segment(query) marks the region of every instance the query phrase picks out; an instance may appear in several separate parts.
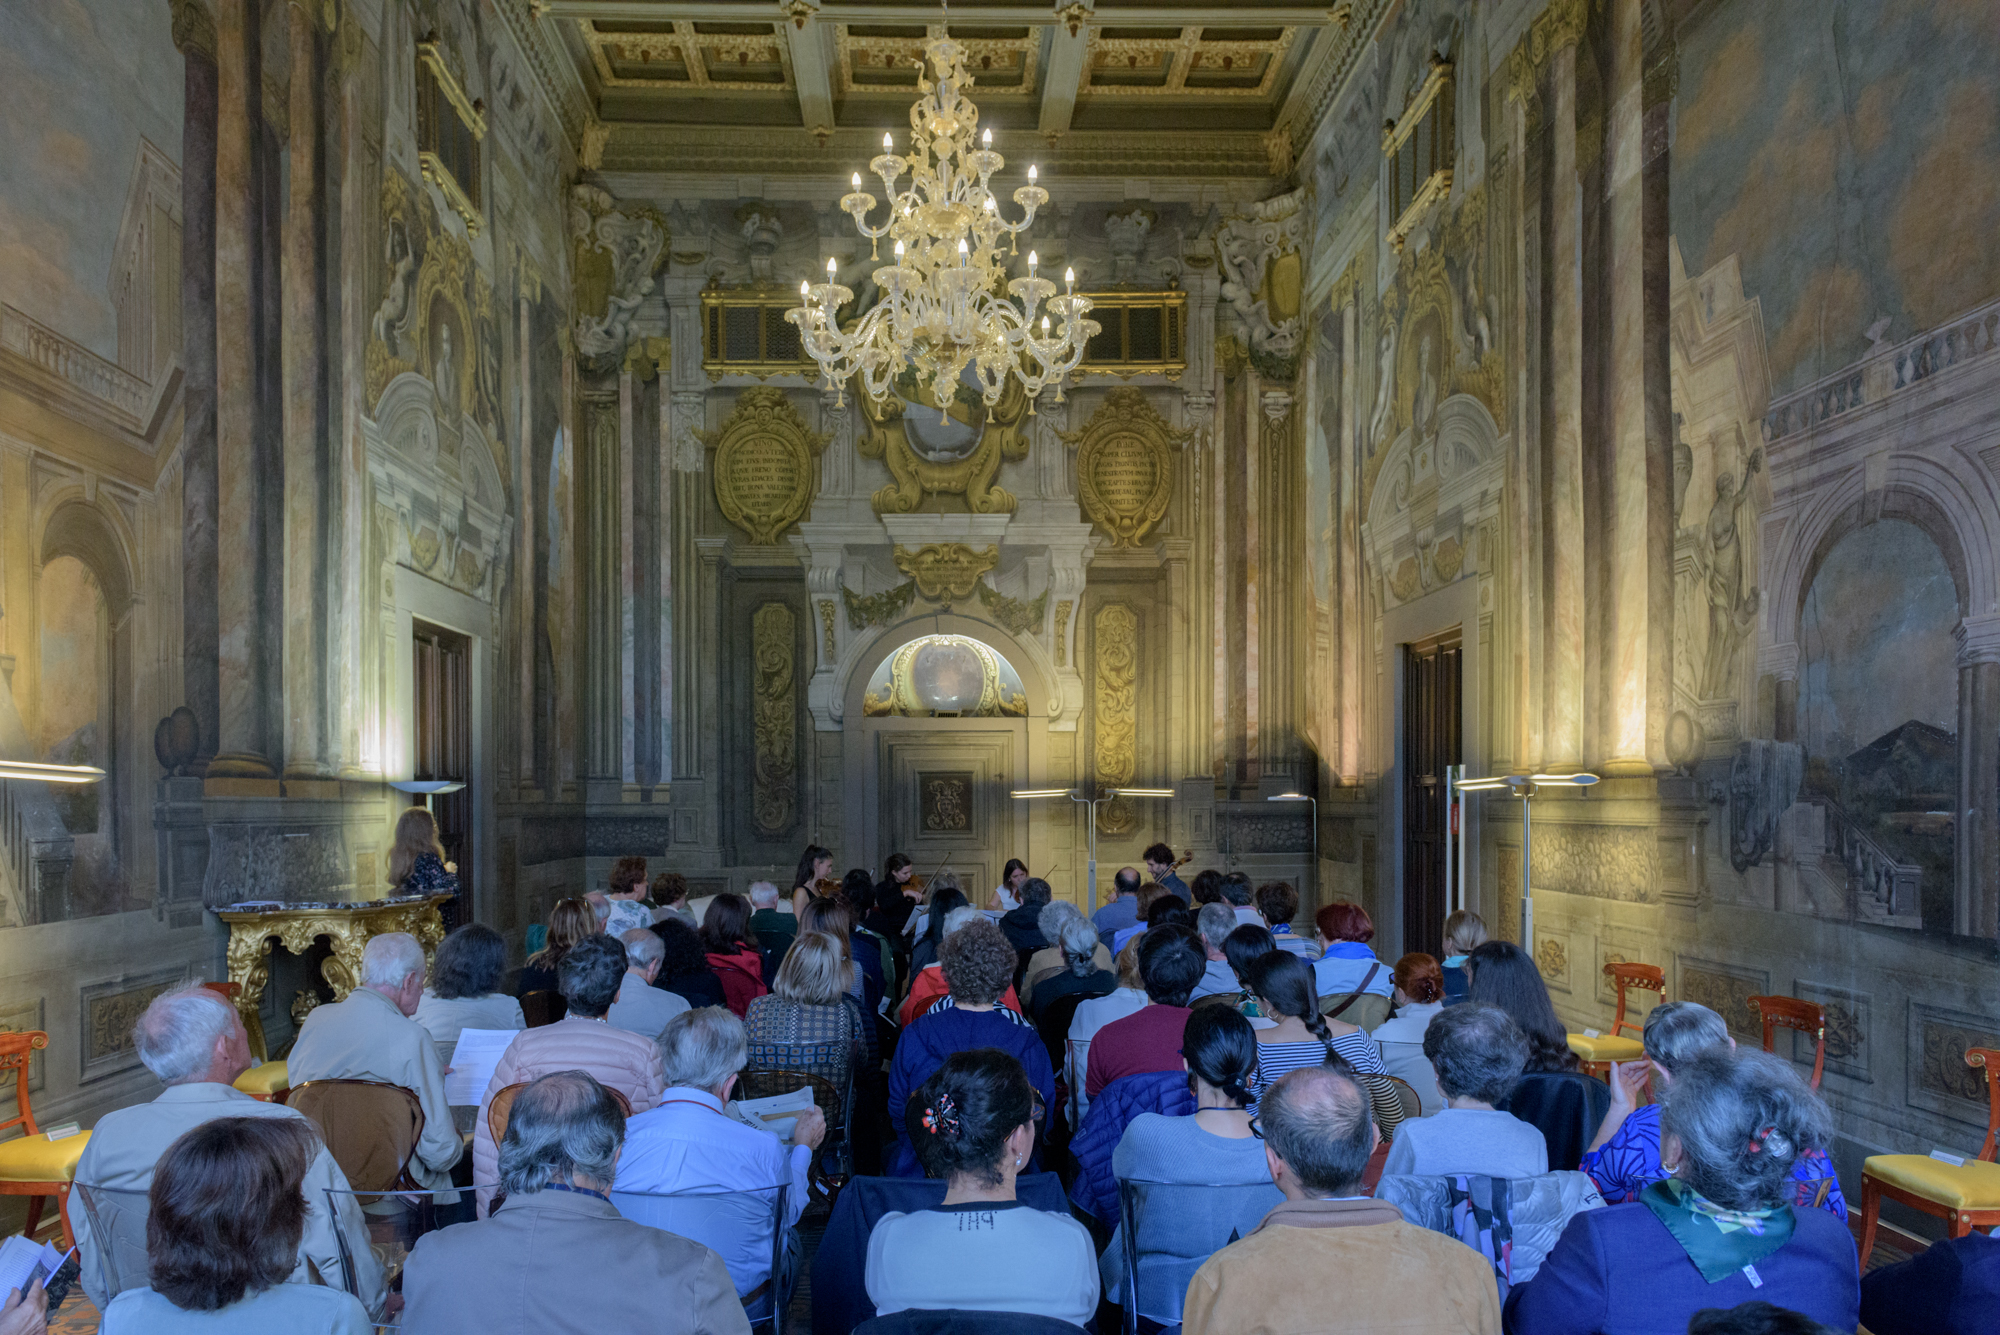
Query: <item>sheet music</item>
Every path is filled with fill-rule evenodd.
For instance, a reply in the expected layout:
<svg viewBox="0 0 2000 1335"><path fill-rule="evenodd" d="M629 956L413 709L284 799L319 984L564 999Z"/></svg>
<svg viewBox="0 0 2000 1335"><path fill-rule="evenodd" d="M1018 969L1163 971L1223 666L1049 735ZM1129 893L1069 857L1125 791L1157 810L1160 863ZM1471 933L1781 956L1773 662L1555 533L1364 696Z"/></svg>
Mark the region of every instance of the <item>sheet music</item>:
<svg viewBox="0 0 2000 1335"><path fill-rule="evenodd" d="M482 1104L498 1062L519 1031L471 1029L461 1030L450 1064L452 1070L445 1078L447 1101L452 1106L478 1106Z"/></svg>

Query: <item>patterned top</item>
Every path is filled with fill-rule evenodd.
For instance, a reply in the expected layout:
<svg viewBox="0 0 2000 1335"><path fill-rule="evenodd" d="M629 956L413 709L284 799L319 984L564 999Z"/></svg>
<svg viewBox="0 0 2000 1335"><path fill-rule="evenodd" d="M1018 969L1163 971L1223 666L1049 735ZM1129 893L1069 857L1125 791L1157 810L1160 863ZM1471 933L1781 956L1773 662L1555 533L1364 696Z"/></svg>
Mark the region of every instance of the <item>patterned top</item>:
<svg viewBox="0 0 2000 1335"><path fill-rule="evenodd" d="M1636 1201L1647 1184L1668 1178L1660 1159L1660 1107L1651 1103L1633 1110L1607 1144L1583 1156L1579 1166L1596 1184L1609 1205ZM1797 1155L1791 1173L1795 1186L1794 1203L1799 1206L1824 1208L1845 1222L1849 1211L1826 1151L1811 1148Z"/></svg>
<svg viewBox="0 0 2000 1335"><path fill-rule="evenodd" d="M747 1066L753 1068L780 1068L824 1076L838 1088L845 1089L857 1039L853 1008L844 1003L828 1006L809 1005L771 994L751 1000L744 1018L748 1037Z"/></svg>
<svg viewBox="0 0 2000 1335"><path fill-rule="evenodd" d="M1385 1140L1392 1138L1395 1127L1403 1120L1402 1105L1388 1076L1375 1043L1367 1032L1358 1029L1334 1037L1330 1046L1354 1068L1369 1095L1378 1125ZM1327 1046L1314 1038L1307 1041L1258 1045L1258 1091L1266 1088L1286 1074L1307 1067L1322 1065L1327 1057ZM1260 1104L1254 1100L1248 1108L1255 1116Z"/></svg>
<svg viewBox="0 0 2000 1335"><path fill-rule="evenodd" d="M448 892L456 894L460 888L456 872L447 871L442 861L433 853L427 852L419 855L398 890L403 894Z"/></svg>

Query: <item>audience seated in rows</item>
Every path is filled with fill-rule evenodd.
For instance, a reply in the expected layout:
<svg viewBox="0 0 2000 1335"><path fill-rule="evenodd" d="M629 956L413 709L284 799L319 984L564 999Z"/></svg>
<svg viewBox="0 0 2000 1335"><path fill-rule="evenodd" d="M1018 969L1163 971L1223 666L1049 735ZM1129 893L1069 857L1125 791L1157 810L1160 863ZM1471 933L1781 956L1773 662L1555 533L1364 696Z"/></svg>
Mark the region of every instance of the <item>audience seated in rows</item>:
<svg viewBox="0 0 2000 1335"><path fill-rule="evenodd" d="M1392 972L1394 1011L1392 1017L1371 1031L1387 1073L1406 1082L1418 1096L1423 1117L1437 1113L1445 1104L1434 1071L1423 1050L1424 1036L1432 1020L1444 1010L1442 973L1435 958L1420 951L1401 956Z"/></svg>
<svg viewBox="0 0 2000 1335"><path fill-rule="evenodd" d="M1224 902L1220 889L1222 873L1214 868L1204 868L1195 876L1190 884L1189 907L1196 912L1205 904Z"/></svg>
<svg viewBox="0 0 2000 1335"><path fill-rule="evenodd" d="M1117 986L1109 993L1079 1003L1066 1036L1065 1081L1070 1097L1070 1121L1072 1127L1081 1127L1090 1102L1084 1090L1089 1054L1096 1035L1108 1024L1137 1012L1149 1004L1140 970L1139 944L1136 939L1115 955L1114 964Z"/></svg>
<svg viewBox="0 0 2000 1335"><path fill-rule="evenodd" d="M1486 942L1488 935L1483 918L1472 910L1459 909L1447 916L1444 928L1444 958L1440 961L1445 991L1445 1005L1452 1005L1466 1000L1469 994L1469 979L1466 967L1470 952Z"/></svg>
<svg viewBox="0 0 2000 1335"><path fill-rule="evenodd" d="M1872 1335L1991 1335L2000 1309L2000 1239L1978 1232L1935 1242L1915 1258L1873 1270L1861 1280L1860 1321Z"/></svg>
<svg viewBox="0 0 2000 1335"><path fill-rule="evenodd" d="M947 920L954 911L970 906L969 901L959 887L955 877L948 873L940 873L931 879L929 904L911 917L908 929L916 938L912 947L910 965L912 987L925 968L936 965L938 951L945 933Z"/></svg>
<svg viewBox="0 0 2000 1335"><path fill-rule="evenodd" d="M1375 1119L1385 1138L1393 1138L1403 1117L1402 1104L1388 1078L1372 1038L1356 1026L1319 1014L1312 967L1296 956L1274 949L1251 965L1250 989L1264 1015L1276 1022L1272 1028L1258 1030L1260 1084L1267 1087L1292 1070L1338 1060L1350 1067L1371 1098Z"/></svg>
<svg viewBox="0 0 2000 1335"><path fill-rule="evenodd" d="M1134 925L1116 930L1106 944L1114 956L1148 927L1173 922L1193 926L1192 909L1157 883L1148 881L1139 886L1136 897L1136 920Z"/></svg>
<svg viewBox="0 0 2000 1335"><path fill-rule="evenodd" d="M569 1014L556 1024L523 1030L510 1044L497 1063L474 1128L474 1181L483 1188L497 1179L498 1151L489 1118L494 1097L509 1086L530 1082L555 1071L580 1070L623 1095L634 1115L650 1109L658 1103L664 1082L660 1051L652 1040L609 1025L604 1019L626 976L626 956L622 943L597 933L578 942L563 959L559 980ZM489 1193L482 1189L479 1208L485 1212Z"/></svg>
<svg viewBox="0 0 2000 1335"><path fill-rule="evenodd" d="M850 954L866 979L867 1011L872 1016L883 998L896 996L899 975L896 956L888 938L866 925L875 887L866 869L856 868L847 872L836 898L846 917Z"/></svg>
<svg viewBox="0 0 2000 1335"><path fill-rule="evenodd" d="M680 995L691 1008L726 1005L726 997L719 979L709 965L697 929L675 914L655 923L651 929L662 942L663 958L660 971L653 983L654 987Z"/></svg>
<svg viewBox="0 0 2000 1335"><path fill-rule="evenodd" d="M1192 999L1199 999L1205 996L1240 993L1243 989L1229 963L1223 947L1229 935L1240 927L1234 914L1226 904L1208 904L1202 906L1196 916L1196 930L1204 950L1206 961L1204 974L1190 994Z"/></svg>
<svg viewBox="0 0 2000 1335"><path fill-rule="evenodd" d="M545 940L541 949L528 956L514 991L518 998L533 992L557 993L559 989L557 973L563 958L576 942L598 931L594 911L585 899L578 897L560 899L549 911Z"/></svg>
<svg viewBox="0 0 2000 1335"><path fill-rule="evenodd" d="M1039 928L1039 914L1053 899L1053 889L1045 879L1026 876L1024 866L1016 893L1019 903L1001 917L998 924L1009 942L1017 951L1029 954L1047 948L1050 943Z"/></svg>
<svg viewBox="0 0 2000 1335"><path fill-rule="evenodd" d="M368 1248L365 1222L350 1196L330 1205L327 1190L348 1191L349 1182L301 1113L279 1104L259 1101L233 1088L233 1081L252 1065L246 1032L234 1005L198 982L156 996L131 1031L139 1061L167 1087L151 1101L107 1112L97 1123L75 1171L78 1184L121 1191L147 1192L163 1155L187 1132L222 1118L261 1118L296 1124L313 1136L312 1150L301 1170L305 1202L291 1260L280 1277L299 1284L341 1284L340 1236L357 1262L356 1284L371 1315L382 1315L387 1292L381 1267ZM86 1293L101 1312L112 1299L99 1248L111 1241L94 1239L89 1212L73 1198L70 1215Z"/></svg>
<svg viewBox="0 0 2000 1335"><path fill-rule="evenodd" d="M824 933L810 932L798 936L780 968L771 993L751 1001L744 1021L749 1047L748 1064L754 1068L796 1070L827 1079L835 1089L845 1092L861 1047L861 1017L845 987L847 980L838 942Z"/></svg>
<svg viewBox="0 0 2000 1335"><path fill-rule="evenodd" d="M875 1013L871 1000L880 1001L882 978L878 968L872 977L855 954L852 935L854 918L844 901L829 897L818 897L807 904L799 920L799 932L819 932L835 941L842 958L841 969L844 991L868 1014Z"/></svg>
<svg viewBox="0 0 2000 1335"><path fill-rule="evenodd" d="M606 1024L656 1041L672 1017L691 1008L686 999L674 993L653 986L664 958L664 945L650 927L628 929L618 937L626 952L626 969L617 994L605 1016Z"/></svg>
<svg viewBox="0 0 2000 1335"><path fill-rule="evenodd" d="M888 1107L898 1143L892 1174L914 1176L920 1171L903 1113L910 1096L953 1054L979 1048L996 1048L1020 1062L1045 1110L1055 1105L1054 1071L1038 1033L1018 1013L998 1003L1013 973L1015 953L998 927L975 912L969 921L944 937L939 970L950 992L936 1007L916 1020L899 1037L888 1083Z"/></svg>
<svg viewBox="0 0 2000 1335"><path fill-rule="evenodd" d="M1254 903L1255 895L1249 875L1239 871L1233 871L1223 875L1217 886L1221 902L1229 906L1241 925L1257 925L1269 928L1270 924L1266 922Z"/></svg>
<svg viewBox="0 0 2000 1335"><path fill-rule="evenodd" d="M744 1023L724 1008L707 1008L675 1017L659 1043L668 1085L657 1106L628 1120L624 1150L617 1166L615 1191L654 1194L758 1193L788 1184L785 1261L788 1273L795 1272L801 1252L795 1226L808 1200L812 1159L826 1132L825 1118L816 1106L799 1115L789 1149L776 1135L744 1124L724 1111L747 1063L748 1039ZM734 1234L722 1256L738 1295L747 1299L759 1294L772 1279L773 1238L767 1230Z"/></svg>
<svg viewBox="0 0 2000 1335"><path fill-rule="evenodd" d="M1498 1335L1500 1305L1491 1269L1481 1256L1455 1239L1408 1224L1394 1206L1363 1195L1362 1178L1379 1137L1367 1095L1349 1074L1332 1066L1311 1066L1294 1071L1262 1091L1260 1123L1268 1171L1284 1198L1249 1235L1219 1251L1197 1270L1185 1295L1184 1335L1250 1335L1272 1331L1313 1331L1337 1335L1397 1331Z"/></svg>
<svg viewBox="0 0 2000 1335"><path fill-rule="evenodd" d="M1030 1014L1034 1014L1034 989L1040 980L1070 973L1061 944L1061 924L1072 919L1085 921L1081 909L1068 901L1052 899L1038 911L1037 928L1047 944L1031 953L1022 969L1017 989L1023 1004ZM1111 970L1112 955L1101 943L1094 947L1090 958L1094 969Z"/></svg>
<svg viewBox="0 0 2000 1335"><path fill-rule="evenodd" d="M566 1070L539 1077L517 1095L497 1157L498 1182L506 1198L489 1218L444 1229L419 1238L406 1265L404 1328L414 1335L600 1335L607 1331L645 1331L662 1335L747 1335L749 1325L722 1257L696 1242L625 1219L608 1201L627 1134L626 1117L611 1093L586 1072Z"/></svg>
<svg viewBox="0 0 2000 1335"><path fill-rule="evenodd" d="M1113 896L1093 914L1091 920L1103 943L1110 949L1113 936L1120 931L1137 926L1141 920L1138 894L1142 878L1136 869L1126 866L1113 875Z"/></svg>
<svg viewBox="0 0 2000 1335"><path fill-rule="evenodd" d="M617 859L608 875L605 894L608 910L601 929L614 938L622 937L624 932L650 926L654 916L654 905L648 901L647 862L643 856L627 856Z"/></svg>
<svg viewBox="0 0 2000 1335"><path fill-rule="evenodd" d="M104 1307L100 1335L351 1335L373 1335L374 1325L362 1303L344 1289L292 1281L313 1206L306 1195L309 1176L325 1148L304 1118L221 1116L195 1125L172 1142L151 1173L147 1221L148 1287L127 1289Z"/></svg>
<svg viewBox="0 0 2000 1335"><path fill-rule="evenodd" d="M342 1001L318 1006L305 1017L288 1058L289 1083L294 1090L311 1081L341 1079L374 1081L400 1087L417 1095L425 1122L407 1172L426 1189L437 1190L450 1186L450 1172L464 1150L444 1089L443 1065L431 1034L412 1018L421 999L427 959L415 938L405 933L387 933L370 938L363 950L360 984Z"/></svg>
<svg viewBox="0 0 2000 1335"><path fill-rule="evenodd" d="M1253 1028L1270 1028L1275 1022L1263 1015L1251 994L1249 979L1252 967L1256 961L1277 949L1275 938L1267 928L1260 924L1239 925L1224 939L1223 950L1239 989L1245 998L1238 1006L1239 1012L1252 1021Z"/></svg>
<svg viewBox="0 0 2000 1335"><path fill-rule="evenodd" d="M1516 1287L1507 1299L1507 1330L1522 1335L1584 1335L1616 1329L1681 1330L1698 1310L1758 1300L1775 1303L1845 1332L1856 1328L1859 1300L1855 1242L1845 1225L1827 1211L1795 1206L1794 1161L1803 1146L1827 1144L1831 1129L1828 1111L1788 1062L1767 1054L1710 1047L1682 1063L1663 1093L1661 1125L1664 1156L1674 1176L1643 1188L1638 1201L1578 1213L1530 1283Z"/></svg>
<svg viewBox="0 0 2000 1335"><path fill-rule="evenodd" d="M865 1281L869 1297L883 1316L912 1308L1030 1313L1082 1325L1095 1315L1100 1292L1097 1262L1088 1230L1071 1216L1033 1209L1017 1199L1015 1180L1033 1157L1037 1134L1036 1082L1016 1059L991 1047L951 1054L913 1091L902 1118L904 1138L915 1147L927 1175L947 1181L947 1192L938 1207L882 1216L869 1237ZM947 958L963 931L946 940Z"/></svg>
<svg viewBox="0 0 2000 1335"><path fill-rule="evenodd" d="M1564 1026L1557 1017L1538 968L1530 956L1512 942L1497 939L1478 946L1468 958L1470 1001L1494 1005L1507 1012L1528 1040L1530 1055L1523 1074L1502 1109L1538 1127L1545 1137L1551 1171L1575 1170L1607 1111L1610 1097L1604 1083L1582 1073L1578 1059L1568 1047Z"/></svg>
<svg viewBox="0 0 2000 1335"><path fill-rule="evenodd" d="M898 1011L898 1022L906 1027L922 1016L937 1008L950 993L941 965L941 950L940 959L927 964L913 975L910 989ZM946 912L940 927L941 941L975 921L989 921L983 913L966 905L959 905ZM1012 969L999 1003L1018 1016L1022 1014L1022 1007L1012 982Z"/></svg>
<svg viewBox="0 0 2000 1335"><path fill-rule="evenodd" d="M706 908L700 934L708 964L721 982L728 1008L740 1018L746 1013L749 1002L767 991L755 934L750 928L750 905L742 896L724 892L714 897Z"/></svg>
<svg viewBox="0 0 2000 1335"><path fill-rule="evenodd" d="M1431 1064L1447 1107L1434 1115L1401 1123L1384 1166L1384 1175L1447 1176L1461 1174L1513 1179L1540 1176L1548 1171L1547 1146L1539 1129L1495 1108L1511 1092L1527 1061L1528 1045L1516 1024L1499 1008L1474 1003L1444 1011L1432 1020L1423 1039L1423 1054Z"/></svg>
<svg viewBox="0 0 2000 1335"><path fill-rule="evenodd" d="M1134 1013L1109 1023L1095 1034L1086 1063L1085 1092L1091 1099L1112 1082L1132 1074L1182 1069L1181 1040L1189 1014L1190 993L1203 977L1206 961L1200 938L1192 929L1182 926L1150 927L1139 941L1140 971L1149 1004ZM1178 900L1169 900L1182 913Z"/></svg>
<svg viewBox="0 0 2000 1335"><path fill-rule="evenodd" d="M1321 907L1314 918L1317 937L1324 953L1313 966L1317 995L1324 999L1360 992L1389 998L1394 990L1390 967L1377 958L1370 944L1376 932L1369 914L1358 904L1339 901Z"/></svg>
<svg viewBox="0 0 2000 1335"><path fill-rule="evenodd" d="M767 880L751 882L747 890L747 898L752 911L748 923L749 932L756 940L760 954L775 968L781 962L800 929L799 919L791 910L789 904L782 904L778 886Z"/></svg>
<svg viewBox="0 0 2000 1335"><path fill-rule="evenodd" d="M1301 904L1297 890L1285 881L1274 881L1257 886L1253 901L1261 919L1273 935L1277 948L1296 954L1311 963L1322 955L1321 947L1314 941L1295 932L1292 925Z"/></svg>
<svg viewBox="0 0 2000 1335"><path fill-rule="evenodd" d="M1045 932L1053 931L1054 945L1032 957L1023 995L1032 1016L1038 1023L1054 1002L1065 997L1091 998L1106 995L1117 986L1117 977L1111 970L1112 958L1099 939L1093 925L1072 905L1059 901L1044 908L1041 921Z"/></svg>
<svg viewBox="0 0 2000 1335"><path fill-rule="evenodd" d="M652 878L651 897L656 906L653 916L655 923L669 913L679 918L691 928L697 928L698 924L688 903L689 887L685 876L678 872L664 871Z"/></svg>
<svg viewBox="0 0 2000 1335"><path fill-rule="evenodd" d="M1592 1177L1608 1203L1637 1201L1645 1187L1669 1176L1662 1163L1661 1103L1636 1104L1650 1078L1657 1098L1670 1088L1676 1072L1695 1055L1713 1049L1735 1049L1723 1017L1708 1007L1685 1001L1659 1003L1648 1013L1642 1031L1645 1060L1612 1064L1610 1107L1579 1167ZM1846 1221L1847 1207L1824 1144L1802 1143L1793 1162L1794 1204L1822 1208Z"/></svg>
<svg viewBox="0 0 2000 1335"><path fill-rule="evenodd" d="M494 928L471 922L451 931L437 947L430 985L422 991L414 1019L432 1036L446 1065L462 1029L495 1030L520 1030L527 1025L518 999L499 990L506 969L507 949L505 940Z"/></svg>

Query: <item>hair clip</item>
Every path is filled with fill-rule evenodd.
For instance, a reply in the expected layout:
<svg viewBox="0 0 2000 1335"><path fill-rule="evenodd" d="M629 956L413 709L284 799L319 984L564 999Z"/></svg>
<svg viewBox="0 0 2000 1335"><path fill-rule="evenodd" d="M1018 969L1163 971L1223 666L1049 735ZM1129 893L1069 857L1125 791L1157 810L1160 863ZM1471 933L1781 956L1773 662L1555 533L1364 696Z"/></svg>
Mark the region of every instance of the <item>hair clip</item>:
<svg viewBox="0 0 2000 1335"><path fill-rule="evenodd" d="M1765 1142L1776 1130L1775 1124L1764 1127L1754 1134L1748 1143L1748 1151L1753 1154L1762 1152Z"/></svg>
<svg viewBox="0 0 2000 1335"><path fill-rule="evenodd" d="M948 1139L956 1138L960 1125L954 1100L948 1093L940 1092L931 1105L925 1109L921 1123L929 1134L942 1136Z"/></svg>

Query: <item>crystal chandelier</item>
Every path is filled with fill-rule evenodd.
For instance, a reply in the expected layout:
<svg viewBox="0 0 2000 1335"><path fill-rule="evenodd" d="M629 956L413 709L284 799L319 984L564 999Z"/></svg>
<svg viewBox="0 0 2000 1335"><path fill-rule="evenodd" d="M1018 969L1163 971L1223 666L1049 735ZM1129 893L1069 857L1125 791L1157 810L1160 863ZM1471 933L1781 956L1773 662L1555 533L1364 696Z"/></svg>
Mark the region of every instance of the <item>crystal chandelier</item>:
<svg viewBox="0 0 2000 1335"><path fill-rule="evenodd" d="M884 134L883 153L869 164L888 194L888 215L880 226L870 226L866 216L878 205L856 172L841 205L871 244L871 258L880 260L880 238L892 236L894 262L872 273L881 299L844 330L835 317L855 294L835 281L837 261L828 258L826 283L799 285L803 304L785 313L832 388L857 375L870 399L882 399L906 367L914 368L941 412L949 406L969 366L990 414L1012 376L1020 381L1030 401L1052 382L1060 400L1062 379L1076 368L1099 325L1085 318L1093 303L1074 292L1074 270L1065 270L1063 294L1038 272L1038 256L1030 250L1025 277L1008 278L1009 259L1019 254L1015 242L1049 198L1032 165L1011 198L1024 211L1018 222L1006 222L989 182L1005 163L991 148L992 130L978 131L978 109L966 94L973 82L959 43L943 36L925 43L931 73L919 72L920 97L911 110L912 140L909 157L895 155L893 135Z"/></svg>

